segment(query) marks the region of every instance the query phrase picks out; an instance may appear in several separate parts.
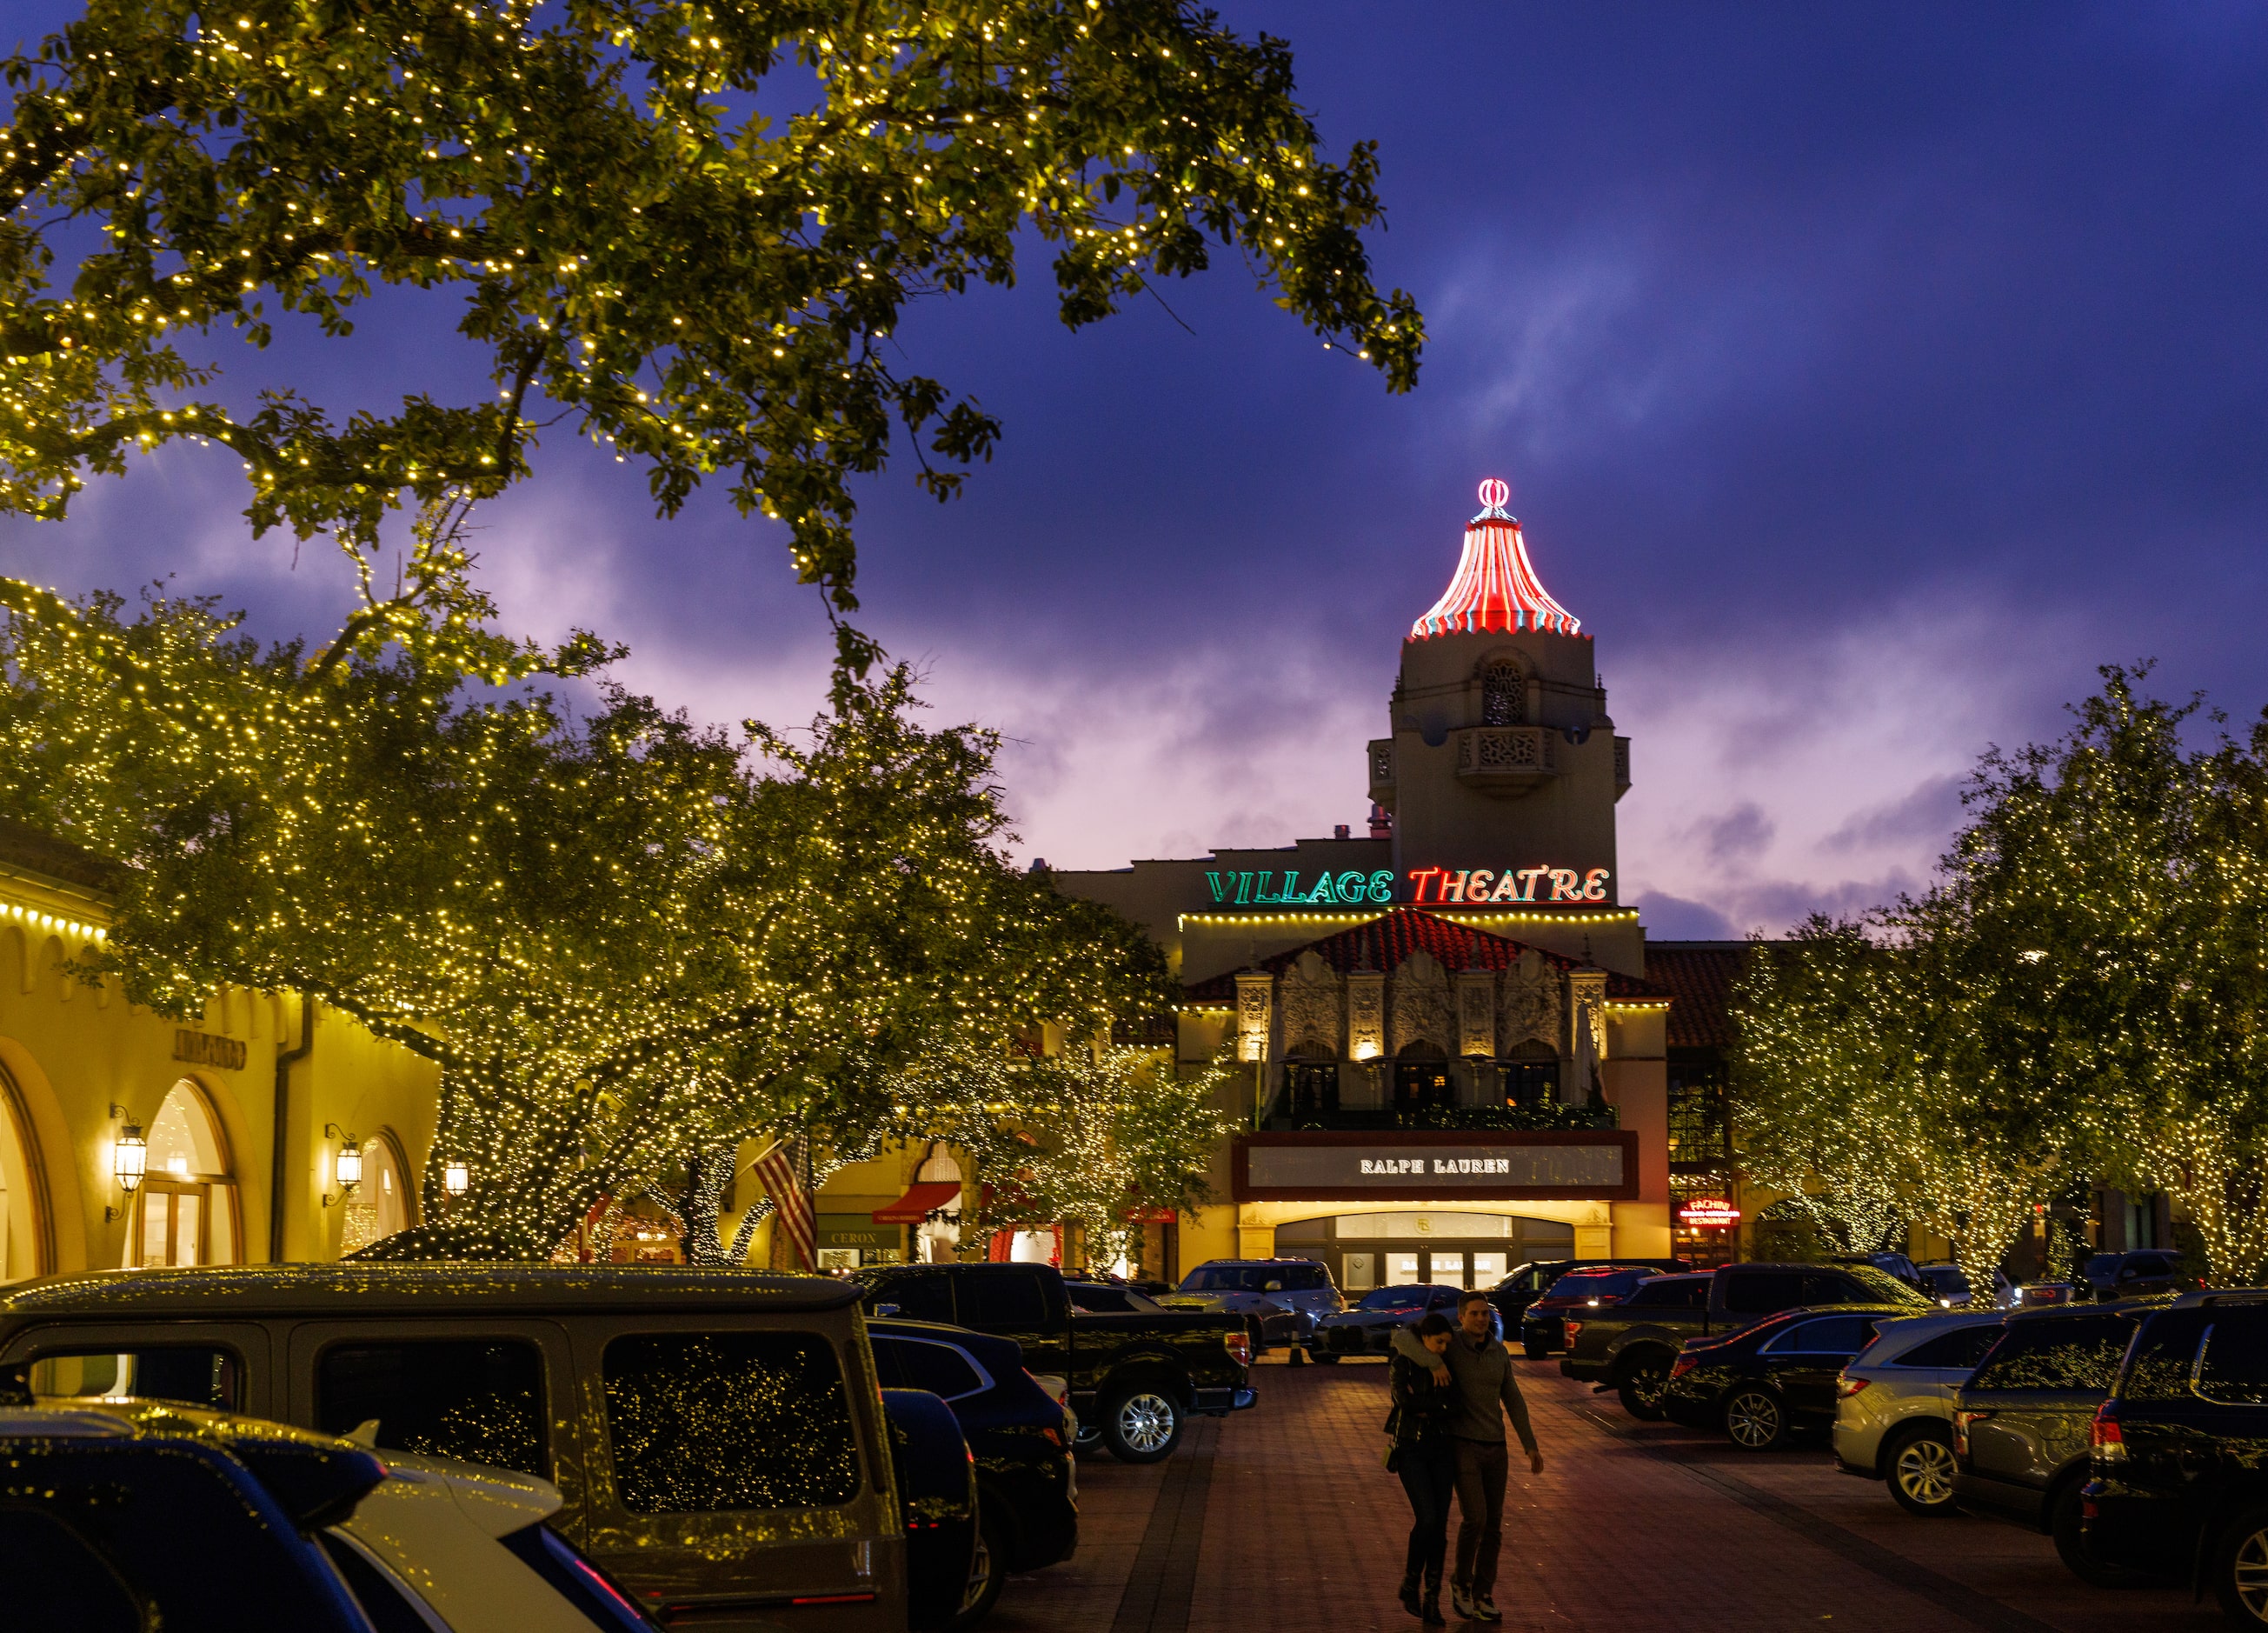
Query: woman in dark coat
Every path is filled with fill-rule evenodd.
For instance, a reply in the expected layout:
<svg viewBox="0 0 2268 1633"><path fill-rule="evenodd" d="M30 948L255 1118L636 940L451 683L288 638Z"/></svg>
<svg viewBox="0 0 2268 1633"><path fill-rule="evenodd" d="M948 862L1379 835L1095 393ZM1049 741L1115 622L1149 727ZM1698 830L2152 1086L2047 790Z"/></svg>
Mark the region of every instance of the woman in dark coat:
<svg viewBox="0 0 2268 1633"><path fill-rule="evenodd" d="M1447 1545L1448 1511L1457 1467L1448 1426L1454 1399L1454 1388L1436 1385L1432 1373L1399 1352L1393 1354L1389 1371L1390 1411L1386 1428L1391 1440L1387 1464L1402 1480L1415 1515L1400 1593L1403 1607L1429 1627L1447 1625L1439 1603ZM1425 1348L1437 1356L1446 1353L1454 1327L1445 1315L1436 1311L1423 1317L1414 1329Z"/></svg>

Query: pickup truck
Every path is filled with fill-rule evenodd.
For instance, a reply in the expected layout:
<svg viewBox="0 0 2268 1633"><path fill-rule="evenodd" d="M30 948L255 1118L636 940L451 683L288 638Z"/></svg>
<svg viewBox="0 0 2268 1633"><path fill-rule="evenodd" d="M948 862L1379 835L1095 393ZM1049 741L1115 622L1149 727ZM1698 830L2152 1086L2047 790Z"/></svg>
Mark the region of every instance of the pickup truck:
<svg viewBox="0 0 2268 1633"><path fill-rule="evenodd" d="M1818 1305L1862 1304L1910 1307L1918 1314L1937 1307L1926 1296L1884 1271L1865 1264L1824 1265L1766 1262L1730 1265L1712 1272L1660 1276L1643 1282L1624 1300L1566 1319L1561 1373L1616 1392L1625 1410L1645 1422L1663 1417L1662 1393L1677 1354L1687 1340L1725 1336L1786 1309Z"/></svg>
<svg viewBox="0 0 2268 1633"><path fill-rule="evenodd" d="M1248 1385L1252 1342L1243 1317L1210 1312L1085 1312L1075 1308L1055 1267L1027 1263L882 1265L855 1273L867 1314L952 1324L1019 1341L1027 1371L1065 1378L1085 1442L1091 1435L1121 1461L1152 1464L1171 1455L1190 1414L1220 1415L1255 1405L1257 1393Z"/></svg>

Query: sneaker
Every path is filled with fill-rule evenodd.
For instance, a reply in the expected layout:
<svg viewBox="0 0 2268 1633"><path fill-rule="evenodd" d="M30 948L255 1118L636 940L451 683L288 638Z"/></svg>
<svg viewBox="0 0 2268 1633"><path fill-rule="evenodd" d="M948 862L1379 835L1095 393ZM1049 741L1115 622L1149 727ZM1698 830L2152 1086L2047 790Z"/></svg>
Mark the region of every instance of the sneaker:
<svg viewBox="0 0 2268 1633"><path fill-rule="evenodd" d="M1474 1601L1469 1590L1465 1585L1452 1582L1450 1594L1452 1613L1462 1619L1472 1619L1475 1615Z"/></svg>
<svg viewBox="0 0 2268 1633"><path fill-rule="evenodd" d="M1471 1614L1482 1621L1501 1621L1501 1614L1493 1604L1491 1598L1484 1593L1473 1596Z"/></svg>

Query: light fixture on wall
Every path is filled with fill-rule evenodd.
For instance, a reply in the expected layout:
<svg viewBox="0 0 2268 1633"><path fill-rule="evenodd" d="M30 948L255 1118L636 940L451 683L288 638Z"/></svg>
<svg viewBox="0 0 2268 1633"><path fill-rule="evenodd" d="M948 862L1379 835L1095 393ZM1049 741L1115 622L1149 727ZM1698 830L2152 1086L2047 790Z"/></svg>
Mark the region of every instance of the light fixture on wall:
<svg viewBox="0 0 2268 1633"><path fill-rule="evenodd" d="M445 1164L443 1179L445 1192L453 1199L464 1197L469 1187L469 1171L468 1164L461 1159L450 1159Z"/></svg>
<svg viewBox="0 0 2268 1633"><path fill-rule="evenodd" d="M322 1197L322 1206L328 1207L346 1200L358 1186L363 1177L363 1153L357 1139L350 1134L342 1134L335 1124L327 1123L323 1130L325 1139L339 1139L342 1142L334 1161L334 1171L339 1188L337 1194L327 1193Z"/></svg>
<svg viewBox="0 0 2268 1633"><path fill-rule="evenodd" d="M129 1199L138 1190L146 1171L147 1144L139 1124L127 1119L114 1143L113 1174L121 1189ZM114 1104L109 1106L109 1115L114 1119L126 1119L128 1114L123 1107ZM126 1210L121 1207L106 1207L106 1220L115 1220Z"/></svg>

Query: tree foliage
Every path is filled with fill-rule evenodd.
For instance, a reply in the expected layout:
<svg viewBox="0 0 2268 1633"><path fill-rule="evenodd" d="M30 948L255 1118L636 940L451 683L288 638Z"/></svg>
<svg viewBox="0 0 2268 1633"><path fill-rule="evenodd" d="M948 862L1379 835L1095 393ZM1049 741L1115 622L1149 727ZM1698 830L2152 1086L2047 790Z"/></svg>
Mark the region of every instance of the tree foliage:
<svg viewBox="0 0 2268 1633"><path fill-rule="evenodd" d="M729 5L655 0L245 0L220 14L182 0L91 0L83 18L0 67L15 90L0 172L0 506L58 517L90 474L122 472L130 454L182 440L232 449L250 482L252 524L370 537L401 497L490 496L525 473L536 430L556 421L642 467L662 514L719 477L739 509L785 521L799 574L854 607L851 477L880 469L902 427L940 499L958 490L961 465L990 456L1001 426L976 403L901 365L891 342L909 303L1015 279L1019 247L1048 246L1062 321L1077 328L1232 249L1280 307L1406 390L1414 383L1424 329L1410 297L1373 289L1361 233L1381 222L1373 145L1323 158L1281 40L1242 41L1182 0L777 0ZM291 320L343 340L382 286L414 292L394 306L430 321L442 300L491 381L477 401L415 393L392 412L321 398L327 362L251 395L218 393L215 328L261 348Z"/></svg>
<svg viewBox="0 0 2268 1633"><path fill-rule="evenodd" d="M496 688L460 660L479 597L313 671L300 644L260 648L209 602L152 597L133 615L113 595L72 603L15 581L1 581L0 809L127 865L104 961L138 1002L193 1013L218 983L307 993L438 1067L442 1112L433 1160L467 1160L479 1201L460 1227L399 1251L543 1254L603 1198L630 1196L699 1152L760 1131L887 1126L897 1075L938 1038L1008 1035L1049 1019L1086 1032L1158 1003L1163 968L1140 933L1101 908L1066 899L1007 865L986 732L921 727L904 669L838 683L832 708L796 735L750 723L738 741L611 685L587 715L530 686ZM584 637L549 654L493 646L480 654L520 678L587 669L597 644Z"/></svg>
<svg viewBox="0 0 2268 1633"><path fill-rule="evenodd" d="M2063 739L1984 757L1966 796L1970 815L1929 890L1851 925L1815 920L1784 944L1762 948L1740 993L1743 1160L1760 1182L1791 1190L1878 1187L1928 1228L1952 1239L1972 1286L1979 1289L2034 1208L2100 1177L2137 1190L2168 1190L2198 1230L2213 1276L2240 1282L2268 1268L2268 717L2242 741L2222 731L2198 748L2184 742L2201 705L2165 703L2139 691L2146 671L2110 667Z"/></svg>

